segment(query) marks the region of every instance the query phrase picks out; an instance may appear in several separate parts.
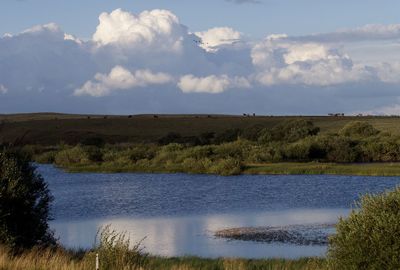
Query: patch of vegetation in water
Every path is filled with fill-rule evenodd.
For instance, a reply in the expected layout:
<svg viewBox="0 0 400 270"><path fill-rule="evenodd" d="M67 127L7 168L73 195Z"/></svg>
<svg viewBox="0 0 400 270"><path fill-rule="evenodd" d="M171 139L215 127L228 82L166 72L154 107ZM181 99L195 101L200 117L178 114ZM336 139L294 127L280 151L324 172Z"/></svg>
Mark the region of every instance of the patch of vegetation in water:
<svg viewBox="0 0 400 270"><path fill-rule="evenodd" d="M274 227L250 227L232 228L216 231L214 235L217 237L232 240L237 240L270 243L281 243L299 245L328 245L328 237L332 235L334 231L334 225L326 224L314 224L312 225L293 225Z"/></svg>

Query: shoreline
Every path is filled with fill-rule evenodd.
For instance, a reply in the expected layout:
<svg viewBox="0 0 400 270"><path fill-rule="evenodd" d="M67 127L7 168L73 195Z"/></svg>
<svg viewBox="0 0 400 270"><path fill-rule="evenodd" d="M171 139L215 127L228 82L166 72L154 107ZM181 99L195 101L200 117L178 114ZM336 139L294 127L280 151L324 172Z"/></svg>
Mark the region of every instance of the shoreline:
<svg viewBox="0 0 400 270"><path fill-rule="evenodd" d="M191 174L217 175L221 176L244 175L313 175L364 176L391 177L400 176L400 162L380 163L324 163L310 162L306 163L292 162L281 162L279 163L257 164L252 164L244 165L242 170L238 173L232 174L220 174L208 173L204 171L193 171L180 168L177 164L176 168L167 168L137 167L129 165L125 166L116 164L93 164L74 166L57 166L57 164L51 164L70 173L143 173L166 174L182 173ZM41 165L46 163L37 163Z"/></svg>

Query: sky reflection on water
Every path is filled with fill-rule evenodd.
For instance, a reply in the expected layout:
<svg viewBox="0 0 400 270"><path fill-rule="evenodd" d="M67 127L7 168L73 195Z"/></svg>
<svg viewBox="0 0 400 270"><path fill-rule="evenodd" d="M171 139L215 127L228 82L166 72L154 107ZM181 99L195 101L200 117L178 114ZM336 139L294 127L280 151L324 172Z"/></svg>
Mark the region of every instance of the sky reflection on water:
<svg viewBox="0 0 400 270"><path fill-rule="evenodd" d="M244 257L251 258L274 257L283 257L292 258L302 256L323 256L327 247L319 246L299 246L287 244L272 244L237 241L230 241L223 239L218 239L213 236L214 231L226 228L250 226L277 226L299 224L327 224L335 223L338 216L347 215L348 209L299 209L258 213L250 213L177 217L143 218L122 218L100 219L53 222L52 226L60 237L61 242L69 247L81 247L88 248L93 245L97 229L111 223L113 228L119 231L126 231L134 243L144 238L143 245L148 253L165 256L193 255L205 257Z"/></svg>
<svg viewBox="0 0 400 270"><path fill-rule="evenodd" d="M325 223L335 223L338 216L346 215L354 201L366 193L375 193L394 188L400 181L399 177L377 177L322 175L247 175L227 177L211 175L165 174L150 174L126 173L120 174L80 173L70 174L49 165L39 165L39 171L48 182L55 199L52 210L55 220L50 223L63 244L69 247L92 247L97 228L109 224L119 231L127 231L135 242L145 237L144 245L149 253L166 256L191 255L207 257L216 257L220 256L257 258L262 257L281 257L320 256L325 254L326 246L300 246L285 244L271 244L217 239L213 237L213 232L220 229L247 226L271 226Z"/></svg>

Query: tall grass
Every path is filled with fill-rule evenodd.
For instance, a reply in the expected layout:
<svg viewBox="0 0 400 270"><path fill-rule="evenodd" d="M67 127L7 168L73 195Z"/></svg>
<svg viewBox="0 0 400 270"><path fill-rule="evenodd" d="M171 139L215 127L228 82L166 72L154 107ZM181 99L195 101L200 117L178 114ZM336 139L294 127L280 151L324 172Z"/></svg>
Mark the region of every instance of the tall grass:
<svg viewBox="0 0 400 270"><path fill-rule="evenodd" d="M324 259L306 259L292 260L276 259L256 260L234 259L204 259L192 257L174 258L147 257L142 265L132 264L109 264L105 265L100 255L100 269L121 270L193 270L201 269L204 270L259 270L263 269L270 270L322 270L327 269ZM57 250L33 250L17 255L12 255L7 248L0 247L0 270L95 270L95 252L91 251L82 254L78 252L66 251L61 249Z"/></svg>
<svg viewBox="0 0 400 270"><path fill-rule="evenodd" d="M208 270L256 270L260 269L281 270L311 270L326 269L326 259L306 258L296 260L274 259L255 260L243 259L230 259L226 258L208 259L193 257L189 257L169 258L149 256L143 252L143 247L140 241L132 246L126 233L120 233L114 230L108 225L101 229L98 234L94 249L85 251L80 251L66 250L60 247L49 249L44 249L36 248L20 253L16 254L6 247L0 245L0 270L94 270L96 262L96 254L99 254L100 270L193 270L197 269Z"/></svg>

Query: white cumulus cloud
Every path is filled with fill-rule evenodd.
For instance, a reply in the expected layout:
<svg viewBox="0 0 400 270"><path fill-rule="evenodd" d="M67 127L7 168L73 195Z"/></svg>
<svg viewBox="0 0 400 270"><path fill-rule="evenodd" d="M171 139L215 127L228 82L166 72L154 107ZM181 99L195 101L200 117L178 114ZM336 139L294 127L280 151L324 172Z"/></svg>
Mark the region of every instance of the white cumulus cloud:
<svg viewBox="0 0 400 270"><path fill-rule="evenodd" d="M99 24L96 31L93 36L93 40L100 45L112 45L126 47L132 47L138 49L145 49L151 46L155 49L169 51L179 51L182 47L183 38L187 31L180 23L176 15L167 10L158 10L144 11L138 15L127 12L120 9L116 9L110 13L103 12L99 17Z"/></svg>
<svg viewBox="0 0 400 270"><path fill-rule="evenodd" d="M254 46L251 54L253 63L258 70L256 77L260 83L265 85L288 84L322 85L321 86L338 84L368 80L373 77L374 73L362 64L354 64L350 57L336 48L325 44L313 42L301 42L288 40L286 36L271 36Z"/></svg>
<svg viewBox="0 0 400 270"><path fill-rule="evenodd" d="M242 36L240 32L234 30L234 29L227 27L217 27L201 32L197 32L194 34L201 39L200 46L207 51L212 52L217 51L219 46L230 45L235 43L241 40Z"/></svg>
<svg viewBox="0 0 400 270"><path fill-rule="evenodd" d="M154 73L149 70L138 70L132 73L128 70L120 66L116 66L111 70L109 74L105 74L97 73L94 78L94 80L87 81L83 86L75 90L74 94L77 96L84 95L88 95L98 97L110 95L113 91L118 90L125 90L132 89L138 87L144 87L150 85L158 85L168 83L173 80L171 76L167 74L163 73Z"/></svg>
<svg viewBox="0 0 400 270"><path fill-rule="evenodd" d="M232 78L226 75L219 75L221 76L212 75L204 77L196 77L190 74L181 77L178 83L178 87L185 93L209 93L214 94L221 93L230 88L247 88L251 87L250 82L246 78L240 77L234 77Z"/></svg>

